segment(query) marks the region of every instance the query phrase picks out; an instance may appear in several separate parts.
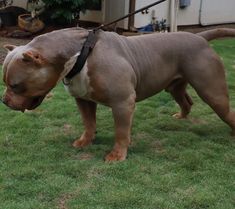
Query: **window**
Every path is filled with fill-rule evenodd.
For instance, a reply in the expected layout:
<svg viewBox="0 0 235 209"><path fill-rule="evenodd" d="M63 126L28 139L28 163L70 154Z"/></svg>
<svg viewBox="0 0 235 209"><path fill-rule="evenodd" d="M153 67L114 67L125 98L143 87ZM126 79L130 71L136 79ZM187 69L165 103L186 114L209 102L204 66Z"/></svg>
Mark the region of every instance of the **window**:
<svg viewBox="0 0 235 209"><path fill-rule="evenodd" d="M101 10L102 8L102 0L86 0L86 4L85 2L86 6L86 9L91 10Z"/></svg>

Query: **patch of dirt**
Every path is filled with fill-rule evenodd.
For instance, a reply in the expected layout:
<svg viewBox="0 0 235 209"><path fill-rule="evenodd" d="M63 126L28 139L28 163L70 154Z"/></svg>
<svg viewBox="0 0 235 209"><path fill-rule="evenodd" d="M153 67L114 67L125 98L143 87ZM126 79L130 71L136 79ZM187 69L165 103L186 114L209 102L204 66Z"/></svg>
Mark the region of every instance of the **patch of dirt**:
<svg viewBox="0 0 235 209"><path fill-rule="evenodd" d="M69 124L64 124L63 128L63 132L66 134L71 134L69 133L73 132L73 126Z"/></svg>
<svg viewBox="0 0 235 209"><path fill-rule="evenodd" d="M165 150L162 144L158 139L156 142L155 140L152 144L152 148L156 149L157 151L157 152L161 153L165 152Z"/></svg>
<svg viewBox="0 0 235 209"><path fill-rule="evenodd" d="M18 46L28 44L26 43L30 42L30 39L17 39L2 37L0 37L0 64L2 64L7 54L7 50L2 47L6 44L9 44Z"/></svg>
<svg viewBox="0 0 235 209"><path fill-rule="evenodd" d="M66 204L68 201L69 200L75 195L72 194L66 194L64 195L58 199L58 208L61 209L68 209L67 205Z"/></svg>
<svg viewBox="0 0 235 209"><path fill-rule="evenodd" d="M27 44L29 42L35 37L39 35L53 31L53 30L62 29L63 27L48 26L44 28L41 32L34 34L31 35L31 36L23 38L12 38L11 35L12 34L17 31L20 32L19 27L15 26L12 26L10 27L1 28L0 31L0 64L2 64L4 60L7 53L7 50L6 50L2 47L6 44L10 44L18 46Z"/></svg>
<svg viewBox="0 0 235 209"><path fill-rule="evenodd" d="M78 158L80 159L78 160L89 160L93 158L93 155L90 153L81 153Z"/></svg>
<svg viewBox="0 0 235 209"><path fill-rule="evenodd" d="M207 124L207 121L203 120L204 119L193 118L189 118L189 121L194 124Z"/></svg>

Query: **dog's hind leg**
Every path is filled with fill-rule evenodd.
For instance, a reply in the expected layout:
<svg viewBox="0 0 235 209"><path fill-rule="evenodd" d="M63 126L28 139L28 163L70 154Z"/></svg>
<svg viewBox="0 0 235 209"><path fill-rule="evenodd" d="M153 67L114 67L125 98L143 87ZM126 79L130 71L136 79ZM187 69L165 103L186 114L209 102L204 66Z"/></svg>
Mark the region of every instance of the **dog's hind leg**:
<svg viewBox="0 0 235 209"><path fill-rule="evenodd" d="M165 90L168 92L170 92L173 97L180 107L181 111L180 112L173 115L173 117L180 119L187 118L187 116L189 113L193 104L191 97L190 97L186 91L187 82L186 82L181 79L179 79L175 81Z"/></svg>
<svg viewBox="0 0 235 209"><path fill-rule="evenodd" d="M209 56L208 60L206 56L201 55L202 59L195 68L191 68L191 75L192 76L188 77L189 82L194 88L198 94L203 100L205 102L215 111L220 118L232 128L233 136L235 133L235 112L231 110L229 103L228 89L226 82L224 69L223 65L218 56Z"/></svg>
<svg viewBox="0 0 235 209"><path fill-rule="evenodd" d="M93 102L83 100L79 98L76 98L76 102L80 111L82 119L85 129L82 135L79 139L75 140L73 144L74 147L79 148L86 146L92 143L92 141L95 137L96 127L96 110L97 104Z"/></svg>
<svg viewBox="0 0 235 209"><path fill-rule="evenodd" d="M232 131L232 135L235 135L235 112L231 110L229 103L229 98L227 94L227 92L224 88L221 92L218 88L212 88L214 89L210 91L210 87L208 87L207 90L207 92L205 93L198 92L198 95L214 110L221 119L231 127ZM220 86L218 83L216 85ZM223 88L223 86L220 87ZM216 93L216 95L213 94Z"/></svg>

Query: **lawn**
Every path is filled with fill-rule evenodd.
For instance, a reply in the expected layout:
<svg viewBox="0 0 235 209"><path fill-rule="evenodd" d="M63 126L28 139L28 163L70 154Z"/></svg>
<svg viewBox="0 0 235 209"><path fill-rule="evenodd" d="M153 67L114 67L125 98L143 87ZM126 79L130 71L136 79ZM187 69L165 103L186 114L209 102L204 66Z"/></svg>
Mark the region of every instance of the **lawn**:
<svg viewBox="0 0 235 209"><path fill-rule="evenodd" d="M11 110L0 104L0 209L149 209L235 209L235 138L230 136L230 128L220 120L210 108L205 104L201 100L190 87L189 92L195 102L188 120L178 120L171 117L179 109L169 94L163 92L138 104L136 109L132 132L132 143L129 150L128 159L120 163L104 164L103 157L111 149L114 142L113 121L110 109L100 105L97 114L97 136L94 144L81 150L76 149L71 146L72 142L83 132L82 123L74 101L65 91L61 84L53 90L53 97L47 100L33 112L20 113ZM220 55L225 63L231 103L235 110L235 39L227 39L212 42L211 44ZM4 88L2 82L0 87L2 92Z"/></svg>

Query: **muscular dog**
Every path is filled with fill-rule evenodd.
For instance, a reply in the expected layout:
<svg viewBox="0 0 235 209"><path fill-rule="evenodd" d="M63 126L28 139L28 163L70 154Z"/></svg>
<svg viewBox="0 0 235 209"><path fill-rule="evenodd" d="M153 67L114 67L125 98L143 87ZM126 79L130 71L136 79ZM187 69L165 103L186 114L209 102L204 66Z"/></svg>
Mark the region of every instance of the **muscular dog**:
<svg viewBox="0 0 235 209"><path fill-rule="evenodd" d="M155 34L131 37L126 37L110 32L99 31L97 43L88 58L81 72L71 79L66 81L68 91L75 98L81 114L85 129L81 137L73 143L73 147L83 147L89 145L95 137L96 125L96 107L98 103L111 107L115 125L115 144L113 150L105 157L106 161L124 160L127 155L127 151L130 139L131 126L135 103L151 96L165 89L169 92L180 106L181 111L174 116L178 118L186 118L190 111L192 102L186 91L187 84L191 85L202 99L215 111L220 118L230 126L235 134L235 113L230 109L224 67L218 55L208 46L208 41L218 37L235 36L235 29L216 29L196 34L182 32L163 34ZM26 45L17 47L10 45L5 46L9 51L3 65L3 78L6 88L3 98L3 102L12 109L21 111L33 109L40 105L46 95L72 68L88 35L88 30L72 28L53 32L39 36Z"/></svg>

